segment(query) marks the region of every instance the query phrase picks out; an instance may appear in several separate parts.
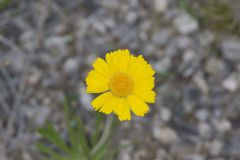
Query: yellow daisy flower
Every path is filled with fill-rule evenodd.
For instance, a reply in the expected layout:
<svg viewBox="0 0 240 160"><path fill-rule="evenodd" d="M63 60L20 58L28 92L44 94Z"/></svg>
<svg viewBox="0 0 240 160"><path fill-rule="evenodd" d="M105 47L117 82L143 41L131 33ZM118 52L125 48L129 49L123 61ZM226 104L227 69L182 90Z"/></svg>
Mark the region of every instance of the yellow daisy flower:
<svg viewBox="0 0 240 160"><path fill-rule="evenodd" d="M129 120L131 119L130 111L132 111L135 115L140 116L144 116L149 110L147 103L155 103L155 92L153 91L154 85L154 76L155 72L151 66L144 59L141 55L136 57L136 56L130 54L129 50L118 50L106 54L106 60L101 58L97 58L93 64L94 69L89 72L86 79L87 89L87 93L103 93L93 100L91 104L95 110L99 111L106 114L115 113L118 117L120 121Z"/></svg>

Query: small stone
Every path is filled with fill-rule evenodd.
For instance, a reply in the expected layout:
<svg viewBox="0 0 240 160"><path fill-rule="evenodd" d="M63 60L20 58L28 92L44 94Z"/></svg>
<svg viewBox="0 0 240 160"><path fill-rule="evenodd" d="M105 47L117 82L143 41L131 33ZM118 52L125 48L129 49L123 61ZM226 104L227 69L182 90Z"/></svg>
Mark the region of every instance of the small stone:
<svg viewBox="0 0 240 160"><path fill-rule="evenodd" d="M50 108L48 107L40 106L36 108L34 108L30 107L26 108L26 110L25 114L28 119L32 119L34 124L36 124L38 127L43 125L45 122L50 113Z"/></svg>
<svg viewBox="0 0 240 160"><path fill-rule="evenodd" d="M33 159L31 155L27 152L23 152L22 155L23 160L32 160Z"/></svg>
<svg viewBox="0 0 240 160"><path fill-rule="evenodd" d="M156 158L153 160L159 160L168 159L168 153L163 149L159 149L156 154Z"/></svg>
<svg viewBox="0 0 240 160"><path fill-rule="evenodd" d="M189 49L185 51L183 55L183 61L184 63L188 63L192 61L193 61L196 56L196 52L192 50L189 50Z"/></svg>
<svg viewBox="0 0 240 160"><path fill-rule="evenodd" d="M223 41L221 45L221 49L223 53L223 55L226 59L231 61L238 62L240 61L240 40L236 39L227 39Z"/></svg>
<svg viewBox="0 0 240 160"><path fill-rule="evenodd" d="M236 66L238 72L240 72L240 64L239 62Z"/></svg>
<svg viewBox="0 0 240 160"><path fill-rule="evenodd" d="M214 42L216 38L214 34L212 32L208 31L204 31L203 33L199 33L198 38L201 45L205 47L205 46L209 46L210 45Z"/></svg>
<svg viewBox="0 0 240 160"><path fill-rule="evenodd" d="M229 151L229 154L232 156L233 160L239 160L240 158L240 151L239 153L240 149L240 134L238 133L234 133L232 137L228 137L230 138L230 143L228 147Z"/></svg>
<svg viewBox="0 0 240 160"><path fill-rule="evenodd" d="M6 149L5 145L1 142L0 145L0 152L1 160L8 160L6 156Z"/></svg>
<svg viewBox="0 0 240 160"><path fill-rule="evenodd" d="M54 74L46 73L47 74L43 76L42 81L41 83L43 87L48 88L52 88L56 87L59 83L61 79L57 72L53 73L55 72L52 73Z"/></svg>
<svg viewBox="0 0 240 160"><path fill-rule="evenodd" d="M89 54L91 55L87 56L85 61L84 62L88 65L95 63L94 62L97 58L96 54Z"/></svg>
<svg viewBox="0 0 240 160"><path fill-rule="evenodd" d="M194 32L198 30L199 26L198 21L196 21L196 20L186 13L183 13L179 15L175 18L174 23L178 31L182 34L189 34Z"/></svg>
<svg viewBox="0 0 240 160"><path fill-rule="evenodd" d="M33 73L30 74L27 80L28 84L31 85L35 85L40 81L42 74L39 70L34 70Z"/></svg>
<svg viewBox="0 0 240 160"><path fill-rule="evenodd" d="M140 31L139 36L139 40L146 42L148 41L149 37L148 33L143 31ZM148 43L145 45L153 45L154 47L154 48L156 47L152 44ZM144 46L143 48L145 48Z"/></svg>
<svg viewBox="0 0 240 160"><path fill-rule="evenodd" d="M178 55L179 51L179 48L177 43L175 39L173 40L172 40L168 43L167 44L167 45L164 50L164 55L166 55L167 57L171 57L170 58L175 56Z"/></svg>
<svg viewBox="0 0 240 160"><path fill-rule="evenodd" d="M153 131L153 137L161 142L162 144L167 145L173 144L173 143L177 141L178 137L177 133L172 129L171 128L156 126L154 126Z"/></svg>
<svg viewBox="0 0 240 160"><path fill-rule="evenodd" d="M104 23L107 29L113 29L116 25L115 21L113 20L115 19L110 18L106 18L108 19L105 19Z"/></svg>
<svg viewBox="0 0 240 160"><path fill-rule="evenodd" d="M206 138L208 138L209 137L211 132L211 128L210 125L204 122L200 122L198 125L198 131L201 137Z"/></svg>
<svg viewBox="0 0 240 160"><path fill-rule="evenodd" d="M66 33L68 28L67 29L67 24L65 23L59 23L58 25L54 25L54 28L50 31L53 31L54 34L61 35L65 33Z"/></svg>
<svg viewBox="0 0 240 160"><path fill-rule="evenodd" d="M155 11L158 13L162 13L166 11L168 7L169 1L167 0L154 0L154 6L153 6Z"/></svg>
<svg viewBox="0 0 240 160"><path fill-rule="evenodd" d="M115 9L119 8L119 4L120 6L119 1L107 0L103 0L105 1L101 1L99 2L103 8L111 9Z"/></svg>
<svg viewBox="0 0 240 160"><path fill-rule="evenodd" d="M21 25L18 25L20 24L16 22L18 22L22 23L19 21L20 19L17 20L13 21L5 21L5 23L1 24L1 31L5 37L7 37L9 40L14 42L18 40L19 38L19 37L23 31ZM4 18L3 19L4 21Z"/></svg>
<svg viewBox="0 0 240 160"><path fill-rule="evenodd" d="M49 107L42 107L37 113L36 111L34 118L35 116L35 122L38 126L42 126L45 122L47 118L50 113L50 111Z"/></svg>
<svg viewBox="0 0 240 160"><path fill-rule="evenodd" d="M126 21L128 24L132 24L135 23L138 18L138 14L135 12L132 11L128 13L126 17Z"/></svg>
<svg viewBox="0 0 240 160"><path fill-rule="evenodd" d="M107 30L105 24L101 21L98 20L94 21L93 29L100 34L106 34Z"/></svg>
<svg viewBox="0 0 240 160"><path fill-rule="evenodd" d="M210 151L209 149L210 155L215 156L219 155L221 152L223 147L223 143L219 140L213 140L215 141L211 142L210 147Z"/></svg>
<svg viewBox="0 0 240 160"><path fill-rule="evenodd" d="M188 49L191 45L192 41L189 37L185 35L183 35L176 37L175 42L175 43L178 47L178 49L182 49L183 50ZM194 52L196 51L191 50Z"/></svg>
<svg viewBox="0 0 240 160"><path fill-rule="evenodd" d="M23 57L25 57L25 56L19 53L14 53L10 54L9 52L10 57L9 55L10 62L10 66L12 66L15 71L21 72L25 70L27 68L25 67L27 63L26 62L27 59Z"/></svg>
<svg viewBox="0 0 240 160"><path fill-rule="evenodd" d="M92 110L91 104L92 98L92 96L91 95L86 93L86 88L84 84L80 84L79 91L79 98L84 108L90 111Z"/></svg>
<svg viewBox="0 0 240 160"><path fill-rule="evenodd" d="M26 50L32 51L37 47L38 41L36 35L36 34L38 34L33 31L29 29L23 33L22 34L20 38L21 43Z"/></svg>
<svg viewBox="0 0 240 160"><path fill-rule="evenodd" d="M160 117L162 121L167 122L171 119L171 111L166 107L161 107L160 112Z"/></svg>
<svg viewBox="0 0 240 160"><path fill-rule="evenodd" d="M144 53L142 53L146 56L147 56L151 55L156 54L156 50L155 45L151 44L146 44L146 46L144 48Z"/></svg>
<svg viewBox="0 0 240 160"><path fill-rule="evenodd" d="M191 154L186 156L185 156L184 160L205 160L205 159L202 155L196 154Z"/></svg>
<svg viewBox="0 0 240 160"><path fill-rule="evenodd" d="M149 19L143 19L142 22L141 22L139 27L142 32L146 32L151 30L153 25L153 21Z"/></svg>
<svg viewBox="0 0 240 160"><path fill-rule="evenodd" d="M199 72L198 73L194 75L193 80L195 84L196 84L199 89L200 90L204 93L207 94L209 92L209 88L207 83L203 76L203 73Z"/></svg>
<svg viewBox="0 0 240 160"><path fill-rule="evenodd" d="M209 113L206 109L203 109L196 111L196 118L200 121L206 121L209 115Z"/></svg>
<svg viewBox="0 0 240 160"><path fill-rule="evenodd" d="M148 154L147 151L147 150L142 149L137 151L134 153L133 159L136 160L142 159L146 159Z"/></svg>
<svg viewBox="0 0 240 160"><path fill-rule="evenodd" d="M44 45L47 47L50 47L48 48L52 47L64 45L68 42L72 40L73 37L69 35L65 35L67 36L53 36L46 38Z"/></svg>
<svg viewBox="0 0 240 160"><path fill-rule="evenodd" d="M189 86L185 86L183 90L182 97L183 95L182 106L183 104L183 109L185 112L186 113L191 113L196 106L199 102L200 101L201 93L196 87L192 85L187 85Z"/></svg>
<svg viewBox="0 0 240 160"><path fill-rule="evenodd" d="M132 143L128 140L121 140L121 146L126 146L128 147L123 147L125 148L121 149L119 155L118 153L118 157L117 160L131 160L132 159L130 155L130 154L132 150L132 148L130 144Z"/></svg>
<svg viewBox="0 0 240 160"><path fill-rule="evenodd" d="M126 154L125 152L124 154L122 154L121 158L118 159L120 160L131 160L130 153ZM119 155L119 157L120 157L120 156Z"/></svg>
<svg viewBox="0 0 240 160"><path fill-rule="evenodd" d="M181 160L187 155L191 153L194 153L196 149L197 146L191 143L189 143L185 141L179 141L177 142L172 145L171 144L170 151L170 155L174 155L174 156L179 158L177 159L181 159Z"/></svg>
<svg viewBox="0 0 240 160"><path fill-rule="evenodd" d="M156 71L159 73L163 73L166 72L170 69L171 65L171 59L168 57L163 57L162 59L157 62L153 65L153 68L157 70Z"/></svg>
<svg viewBox="0 0 240 160"><path fill-rule="evenodd" d="M222 83L223 87L226 89L231 92L235 92L238 88L238 82L237 78L235 74L230 75L227 79L225 79Z"/></svg>
<svg viewBox="0 0 240 160"><path fill-rule="evenodd" d="M67 73L76 73L78 71L79 65L79 60L76 58L68 58L65 62L63 68L64 72Z"/></svg>
<svg viewBox="0 0 240 160"><path fill-rule="evenodd" d="M130 6L133 7L138 7L139 5L139 0L130 0L129 3Z"/></svg>
<svg viewBox="0 0 240 160"><path fill-rule="evenodd" d="M226 75L227 70L226 67L225 63L220 59L213 57L211 59L210 57L207 61L205 68L206 72L211 75L219 77L225 77Z"/></svg>
<svg viewBox="0 0 240 160"><path fill-rule="evenodd" d="M152 39L151 37L153 43L158 46L164 46L166 44L173 34L173 31L169 29L161 29L161 31L157 32L152 35Z"/></svg>
<svg viewBox="0 0 240 160"><path fill-rule="evenodd" d="M229 120L225 119L218 121L215 122L215 126L218 131L222 133L224 133L228 131L232 128L231 122Z"/></svg>

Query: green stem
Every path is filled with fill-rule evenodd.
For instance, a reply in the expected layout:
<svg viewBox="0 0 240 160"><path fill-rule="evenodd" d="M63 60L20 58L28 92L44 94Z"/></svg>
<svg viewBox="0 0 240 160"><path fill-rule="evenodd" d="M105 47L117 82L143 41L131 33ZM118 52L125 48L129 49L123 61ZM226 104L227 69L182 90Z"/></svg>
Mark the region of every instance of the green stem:
<svg viewBox="0 0 240 160"><path fill-rule="evenodd" d="M91 155L95 155L101 148L106 142L108 139L110 135L112 126L113 124L113 117L112 115L108 117L106 121L105 127L103 131L102 135L99 141L98 142L91 151Z"/></svg>

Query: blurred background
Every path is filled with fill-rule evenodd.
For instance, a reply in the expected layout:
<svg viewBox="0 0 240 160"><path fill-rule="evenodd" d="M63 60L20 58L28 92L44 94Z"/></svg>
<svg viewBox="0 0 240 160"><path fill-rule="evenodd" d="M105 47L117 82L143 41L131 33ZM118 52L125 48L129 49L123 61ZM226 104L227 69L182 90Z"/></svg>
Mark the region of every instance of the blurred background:
<svg viewBox="0 0 240 160"><path fill-rule="evenodd" d="M91 68L91 64L96 57L104 57L105 53L121 48L129 48L135 55L142 54L156 70L156 85L157 99L156 104L152 105L150 113L144 118L133 117L133 121L121 123L120 127L116 133L113 143L118 145L126 143L130 144L122 150L116 158L118 160L240 160L240 36L240 0L103 0L0 0L0 62L9 61L9 65L0 70L0 160L41 160L41 154L34 149L34 144L39 138L36 129L44 124L46 120L52 121L64 136L65 130L62 105L65 93L78 95L78 101L76 105L79 109L87 131L91 132L94 113L90 106L92 96L85 93L84 77Z"/></svg>

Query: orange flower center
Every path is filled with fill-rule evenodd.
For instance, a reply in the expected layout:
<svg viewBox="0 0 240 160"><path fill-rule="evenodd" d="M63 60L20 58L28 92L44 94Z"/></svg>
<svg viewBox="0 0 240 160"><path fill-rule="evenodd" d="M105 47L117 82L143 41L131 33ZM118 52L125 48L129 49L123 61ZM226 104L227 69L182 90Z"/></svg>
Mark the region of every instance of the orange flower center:
<svg viewBox="0 0 240 160"><path fill-rule="evenodd" d="M109 82L109 87L111 91L114 94L112 95L123 97L130 95L132 93L134 86L133 80L131 78L128 74L123 73L119 72L112 76L112 77Z"/></svg>

